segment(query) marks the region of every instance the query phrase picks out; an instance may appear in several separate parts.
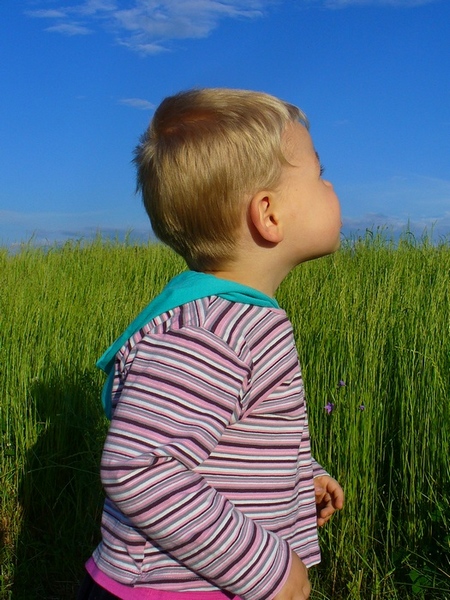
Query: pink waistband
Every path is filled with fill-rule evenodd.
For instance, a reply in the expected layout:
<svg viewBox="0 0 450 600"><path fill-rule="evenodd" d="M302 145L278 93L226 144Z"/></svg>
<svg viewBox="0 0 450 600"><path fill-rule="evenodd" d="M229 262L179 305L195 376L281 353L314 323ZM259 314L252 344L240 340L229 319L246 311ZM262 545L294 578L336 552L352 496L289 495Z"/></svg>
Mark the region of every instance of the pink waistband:
<svg viewBox="0 0 450 600"><path fill-rule="evenodd" d="M124 600L241 600L238 596L230 597L230 595L220 591L202 592L203 591L189 592L179 592L160 590L144 587L138 587L134 588L120 583L112 579L103 573L97 566L92 556L86 563L86 569L94 581L103 588L109 592Z"/></svg>

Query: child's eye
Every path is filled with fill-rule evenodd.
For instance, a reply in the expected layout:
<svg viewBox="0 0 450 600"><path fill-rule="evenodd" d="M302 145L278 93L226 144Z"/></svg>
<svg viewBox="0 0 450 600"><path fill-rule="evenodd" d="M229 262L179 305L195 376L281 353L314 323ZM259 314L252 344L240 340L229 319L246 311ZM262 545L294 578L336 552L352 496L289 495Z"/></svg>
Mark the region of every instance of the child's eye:
<svg viewBox="0 0 450 600"><path fill-rule="evenodd" d="M323 175L325 171L325 167L321 164L320 165L320 177L322 177L322 175Z"/></svg>

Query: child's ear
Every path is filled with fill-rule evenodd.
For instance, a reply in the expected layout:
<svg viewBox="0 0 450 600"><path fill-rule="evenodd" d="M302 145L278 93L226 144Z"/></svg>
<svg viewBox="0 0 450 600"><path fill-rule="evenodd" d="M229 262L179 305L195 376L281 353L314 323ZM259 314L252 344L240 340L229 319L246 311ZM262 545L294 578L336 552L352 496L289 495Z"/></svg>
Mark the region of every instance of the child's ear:
<svg viewBox="0 0 450 600"><path fill-rule="evenodd" d="M283 232L281 223L275 207L276 203L272 193L265 191L261 191L254 195L250 203L250 209L249 214L251 222L261 237L267 242L274 244L281 242L283 238Z"/></svg>

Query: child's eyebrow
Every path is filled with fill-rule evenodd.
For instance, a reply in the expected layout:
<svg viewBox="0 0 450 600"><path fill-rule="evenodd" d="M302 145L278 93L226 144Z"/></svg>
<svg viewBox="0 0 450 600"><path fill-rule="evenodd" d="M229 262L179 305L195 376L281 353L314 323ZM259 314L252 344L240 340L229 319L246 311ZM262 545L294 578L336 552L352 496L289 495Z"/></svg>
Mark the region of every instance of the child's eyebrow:
<svg viewBox="0 0 450 600"><path fill-rule="evenodd" d="M320 158L318 153L316 149L315 151L315 155L319 164L320 164Z"/></svg>

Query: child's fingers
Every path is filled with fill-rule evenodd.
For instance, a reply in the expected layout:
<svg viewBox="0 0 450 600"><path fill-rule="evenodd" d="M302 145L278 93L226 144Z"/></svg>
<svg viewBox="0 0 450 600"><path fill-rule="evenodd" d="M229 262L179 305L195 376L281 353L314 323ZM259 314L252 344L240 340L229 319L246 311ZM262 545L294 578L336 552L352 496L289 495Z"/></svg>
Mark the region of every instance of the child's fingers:
<svg viewBox="0 0 450 600"><path fill-rule="evenodd" d="M340 485L335 480L331 480L327 487L328 493L330 494L333 504L336 509L340 509L343 508L344 500L344 493Z"/></svg>

